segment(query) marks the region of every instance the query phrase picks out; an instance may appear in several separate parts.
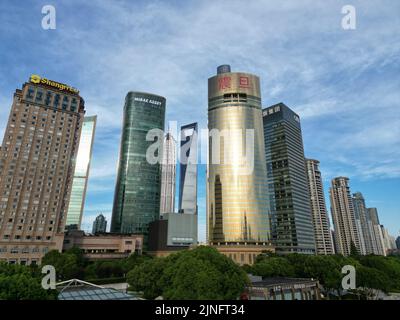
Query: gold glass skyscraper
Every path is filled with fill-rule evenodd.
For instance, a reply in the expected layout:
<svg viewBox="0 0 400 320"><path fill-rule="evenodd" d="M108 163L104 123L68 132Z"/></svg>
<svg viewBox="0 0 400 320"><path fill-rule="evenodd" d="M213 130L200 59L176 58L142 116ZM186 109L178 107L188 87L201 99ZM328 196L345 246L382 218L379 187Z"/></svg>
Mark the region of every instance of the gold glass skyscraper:
<svg viewBox="0 0 400 320"><path fill-rule="evenodd" d="M268 245L270 238L270 219L267 186L260 88L259 78L252 74L230 71L230 65L219 66L217 75L212 77L208 81L208 114L209 148L207 178L207 239L209 244L215 246Z"/></svg>

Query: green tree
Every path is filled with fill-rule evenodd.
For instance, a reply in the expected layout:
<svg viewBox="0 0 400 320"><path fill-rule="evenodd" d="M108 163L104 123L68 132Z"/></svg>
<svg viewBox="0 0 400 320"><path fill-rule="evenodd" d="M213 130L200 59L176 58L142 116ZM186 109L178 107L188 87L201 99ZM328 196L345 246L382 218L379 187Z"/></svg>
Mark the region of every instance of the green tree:
<svg viewBox="0 0 400 320"><path fill-rule="evenodd" d="M41 286L41 277L34 270L27 266L11 265L4 263L0 263L0 300L47 300L56 299L58 293L54 290L44 290Z"/></svg>
<svg viewBox="0 0 400 320"><path fill-rule="evenodd" d="M56 250L52 250L45 255L42 259L42 265L52 265L56 270L57 280L68 280L74 278L83 278L83 267L79 263L79 257L73 253L61 253Z"/></svg>
<svg viewBox="0 0 400 320"><path fill-rule="evenodd" d="M377 294L378 290L380 290L387 293L390 286L390 280L388 276L384 273L376 269L370 268L363 266L359 266L356 270L356 278L357 288L361 291L365 293L367 299L372 299Z"/></svg>
<svg viewBox="0 0 400 320"><path fill-rule="evenodd" d="M246 273L230 259L219 253L216 249L208 247L201 246L195 249L181 251L164 258L157 258L149 260L138 266L128 273L128 282L134 290L144 291L144 298L153 299L161 295L166 299L234 299L238 297L248 283L248 279Z"/></svg>
<svg viewBox="0 0 400 320"><path fill-rule="evenodd" d="M360 253L359 252L353 241L351 242L350 251L350 256L353 257L358 257Z"/></svg>
<svg viewBox="0 0 400 320"><path fill-rule="evenodd" d="M260 261L252 266L251 271L254 275L265 277L295 277L295 270L293 266L289 262L286 258L280 257L266 257L266 258L259 260Z"/></svg>
<svg viewBox="0 0 400 320"><path fill-rule="evenodd" d="M166 265L166 258L154 258L134 267L127 275L127 281L131 289L135 291L143 292L145 299L153 299L163 294L163 289L160 279Z"/></svg>

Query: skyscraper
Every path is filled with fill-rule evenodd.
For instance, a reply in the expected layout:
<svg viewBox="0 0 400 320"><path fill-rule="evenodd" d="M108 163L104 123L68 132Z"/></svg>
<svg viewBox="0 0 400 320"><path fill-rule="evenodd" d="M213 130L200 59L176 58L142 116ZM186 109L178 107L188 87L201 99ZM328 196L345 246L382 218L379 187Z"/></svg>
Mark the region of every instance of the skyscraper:
<svg viewBox="0 0 400 320"><path fill-rule="evenodd" d="M283 103L280 103L263 109L263 118L268 187L272 216L272 234L277 250L284 254L293 252L309 254L315 253L315 243L309 191L306 168L300 121L299 116Z"/></svg>
<svg viewBox="0 0 400 320"><path fill-rule="evenodd" d="M174 212L175 208L175 192L176 170L176 142L174 138L171 133L167 133L164 140L163 161L161 165L161 189L160 214L169 213Z"/></svg>
<svg viewBox="0 0 400 320"><path fill-rule="evenodd" d="M355 216L357 227L359 231L361 246L361 254L370 254L374 253L371 231L368 220L367 209L366 210L365 200L361 192L357 192L353 194L353 204L355 212Z"/></svg>
<svg viewBox="0 0 400 320"><path fill-rule="evenodd" d="M179 196L179 213L197 214L197 142L198 128L197 123L193 123L181 127L181 137L180 160L180 173Z"/></svg>
<svg viewBox="0 0 400 320"><path fill-rule="evenodd" d="M381 227L377 210L376 208L367 208L367 219L368 219L371 232L372 236L372 240L373 250L374 254L379 255L386 255L385 249L384 238Z"/></svg>
<svg viewBox="0 0 400 320"><path fill-rule="evenodd" d="M390 250L394 249L392 241L392 238L389 233L387 228L384 227L384 225L381 225L381 228L383 237L384 251L385 255L387 255L388 254Z"/></svg>
<svg viewBox="0 0 400 320"><path fill-rule="evenodd" d="M352 198L353 202L354 214L354 219L356 223L356 226L358 235L360 242L360 254L365 255L367 251L367 248L368 244L367 240L368 234L367 236L365 228L366 222L366 217L364 209L363 211L363 206L365 209L365 204L364 199L361 193L359 191L358 193L354 193Z"/></svg>
<svg viewBox="0 0 400 320"><path fill-rule="evenodd" d="M96 218L93 223L92 230L92 234L101 233L106 233L107 223L106 219L103 214L99 214Z"/></svg>
<svg viewBox="0 0 400 320"><path fill-rule="evenodd" d="M148 224L158 218L160 213L161 169L160 160L154 162L149 162L146 155L154 144L163 145L165 113L165 98L152 94L137 92L129 92L125 99L124 113L119 163L111 226L111 232L124 233L135 233L144 234L144 246L146 246L148 229ZM146 140L148 132L154 132L158 138ZM157 159L162 151L156 150L151 155ZM161 133L161 138L157 133Z"/></svg>
<svg viewBox="0 0 400 320"><path fill-rule="evenodd" d="M207 238L210 245L218 246L263 245L268 246L270 242L270 230L269 211L266 178L266 169L264 153L260 88L259 78L251 74L231 71L228 65L219 66L216 75L208 79L208 126L210 138L207 174ZM252 264L253 255L248 255L244 252L239 254L232 253L233 258L240 256L243 260L249 258Z"/></svg>
<svg viewBox="0 0 400 320"><path fill-rule="evenodd" d="M306 163L310 196L310 201L312 214L316 248L316 253L324 255L333 254L334 252L331 233L328 213L326 208L321 173L319 169L319 161L312 159L306 159Z"/></svg>
<svg viewBox="0 0 400 320"><path fill-rule="evenodd" d="M88 181L90 164L91 160L92 152L97 116L86 116L83 121L81 133L79 141L79 146L76 160L70 200L67 212L66 226L71 225L76 225L80 229L82 218L85 200Z"/></svg>
<svg viewBox="0 0 400 320"><path fill-rule="evenodd" d="M353 203L350 192L350 188L348 182L350 178L344 177L337 177L331 181L330 196L331 208L335 233L336 252L339 254L348 255L350 254L352 245L356 247L359 253L361 252L360 238L356 224Z"/></svg>
<svg viewBox="0 0 400 320"><path fill-rule="evenodd" d="M75 161L84 114L84 102L77 89L36 75L32 75L29 82L23 84L22 89L15 92L0 154L0 259L13 263L30 264L40 263L43 256L50 250L62 250L67 209L70 197L73 178Z"/></svg>

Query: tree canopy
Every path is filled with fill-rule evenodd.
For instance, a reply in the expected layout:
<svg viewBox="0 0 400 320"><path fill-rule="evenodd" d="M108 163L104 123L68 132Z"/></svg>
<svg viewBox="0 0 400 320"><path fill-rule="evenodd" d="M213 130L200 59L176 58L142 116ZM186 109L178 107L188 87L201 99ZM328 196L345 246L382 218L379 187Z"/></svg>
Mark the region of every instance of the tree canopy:
<svg viewBox="0 0 400 320"><path fill-rule="evenodd" d="M236 299L243 291L249 280L245 272L229 258L221 254L216 249L209 247L201 246L195 249L181 251L164 258L158 258L148 261L136 267L128 273L127 280L133 290L139 291L143 291L145 299L153 299L160 295L167 299Z"/></svg>
<svg viewBox="0 0 400 320"><path fill-rule="evenodd" d="M38 270L28 266L12 265L6 263L0 262L0 300L49 300L56 299L57 293L55 290L46 290L42 288L41 283L42 277Z"/></svg>

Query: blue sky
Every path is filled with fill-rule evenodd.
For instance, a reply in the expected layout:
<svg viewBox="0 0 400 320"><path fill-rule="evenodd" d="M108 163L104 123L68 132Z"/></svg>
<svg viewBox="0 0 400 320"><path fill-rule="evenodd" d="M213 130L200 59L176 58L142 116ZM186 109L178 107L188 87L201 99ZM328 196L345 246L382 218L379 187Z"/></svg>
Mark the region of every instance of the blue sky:
<svg viewBox="0 0 400 320"><path fill-rule="evenodd" d="M348 175L352 192L361 191L366 198L367 206L377 206L381 221L393 235L398 235L400 228L400 75L400 2L388 0L380 1L329 0L325 1L288 0L284 1L127 1L93 0L89 2L77 1L29 1L19 2L2 0L0 4L0 135L3 135L14 91L34 73L78 87L86 102L87 115L99 115L83 227L89 231L94 216L101 212L110 218L115 183L124 97L129 90L152 92L167 97L167 121L178 121L179 125L198 121L200 129L207 126L207 79L215 74L217 65L229 63L234 71L244 71L259 75L261 79L263 106L283 102L297 112L301 118L306 156L320 160L326 196L331 178L341 175ZM199 166L199 238L205 240L205 167ZM341 7L346 4L355 5L357 21L356 30L343 30L341 26ZM42 7L48 3L56 7L57 30L41 29Z"/></svg>

